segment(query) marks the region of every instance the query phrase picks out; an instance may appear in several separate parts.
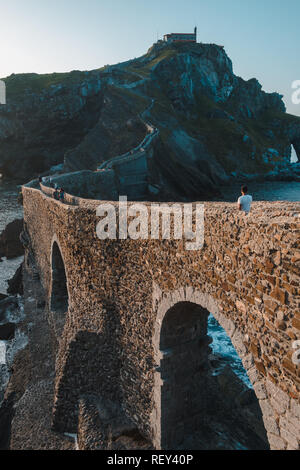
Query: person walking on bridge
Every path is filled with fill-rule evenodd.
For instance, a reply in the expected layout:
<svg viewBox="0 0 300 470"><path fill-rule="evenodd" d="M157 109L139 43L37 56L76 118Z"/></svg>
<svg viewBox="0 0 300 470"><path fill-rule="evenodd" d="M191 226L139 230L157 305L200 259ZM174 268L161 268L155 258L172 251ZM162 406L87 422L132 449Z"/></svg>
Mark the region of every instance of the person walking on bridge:
<svg viewBox="0 0 300 470"><path fill-rule="evenodd" d="M53 196L55 200L59 200L59 192L56 186L54 193L53 192Z"/></svg>
<svg viewBox="0 0 300 470"><path fill-rule="evenodd" d="M64 203L65 196L65 192L63 188L61 188L59 194L59 198L60 202Z"/></svg>

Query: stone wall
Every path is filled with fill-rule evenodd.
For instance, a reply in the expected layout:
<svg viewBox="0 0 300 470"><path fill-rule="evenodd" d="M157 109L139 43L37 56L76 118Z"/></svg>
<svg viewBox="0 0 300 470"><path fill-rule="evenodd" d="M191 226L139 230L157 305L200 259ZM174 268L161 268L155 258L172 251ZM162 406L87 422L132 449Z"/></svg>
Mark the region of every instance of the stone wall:
<svg viewBox="0 0 300 470"><path fill-rule="evenodd" d="M144 200L148 198L150 189L149 186L148 165L153 156L153 150L151 146L147 151L143 149L135 154L114 163L112 169L108 168L100 169L97 171L88 171L88 170L55 176L51 176L51 182L43 183L40 186L44 193L52 196L54 191L53 187L55 183L59 188L64 188L66 195L66 202L77 205L82 198L93 200L110 200L117 201L120 195L127 195L129 200ZM38 187L36 181L30 184Z"/></svg>
<svg viewBox="0 0 300 470"><path fill-rule="evenodd" d="M299 367L292 362L293 341L299 338L300 321L299 302L300 289L299 203L255 203L251 215L247 217L237 212L235 204L205 203L205 242L202 250L186 252L183 240L98 240L95 228L99 220L96 216L97 201L81 201L75 206L61 204L33 188L23 187L25 222L35 259L49 303L52 287L51 257L52 243L57 240L65 266L70 307L66 313L63 333L58 337L54 419L55 428L65 432L76 432L78 425L78 408L81 397L90 394L114 401L119 405L145 438L151 440L156 448L161 447L161 392L162 379L160 368L162 356L160 342L163 319L171 308L182 302L187 302L213 314L229 335L248 373L261 407L271 449L298 449L300 436L299 421Z"/></svg>
<svg viewBox="0 0 300 470"><path fill-rule="evenodd" d="M52 185L57 184L58 188L63 187L66 193L76 202L76 198L85 198L99 200L97 199L106 200L117 200L118 198L117 179L114 170L108 170L95 172L93 171L86 170L67 174L65 174L51 177ZM46 194L52 194L53 192L49 183L41 184L41 187Z"/></svg>

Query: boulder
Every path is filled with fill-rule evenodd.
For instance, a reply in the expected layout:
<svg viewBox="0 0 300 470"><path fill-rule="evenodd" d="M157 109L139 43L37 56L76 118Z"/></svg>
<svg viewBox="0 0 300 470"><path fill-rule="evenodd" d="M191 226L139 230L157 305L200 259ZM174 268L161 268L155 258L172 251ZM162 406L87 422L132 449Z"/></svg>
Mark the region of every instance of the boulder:
<svg viewBox="0 0 300 470"><path fill-rule="evenodd" d="M24 253L24 249L22 244L20 240L20 235L23 229L23 219L17 219L7 225L5 229L0 236L0 257L2 256L6 257L10 259L20 256Z"/></svg>
<svg viewBox="0 0 300 470"><path fill-rule="evenodd" d="M23 269L23 262L19 267L14 275L11 279L7 281L8 285L8 287L7 292L12 295L16 295L18 294L23 295L23 277L22 273Z"/></svg>
<svg viewBox="0 0 300 470"><path fill-rule="evenodd" d="M6 323L8 324L0 325L0 341L3 341L10 340L14 337L16 324L12 323Z"/></svg>
<svg viewBox="0 0 300 470"><path fill-rule="evenodd" d="M8 297L3 300L0 301L0 322L2 322L6 320L7 316L10 312L12 312L18 308L18 302L16 298L14 297Z"/></svg>

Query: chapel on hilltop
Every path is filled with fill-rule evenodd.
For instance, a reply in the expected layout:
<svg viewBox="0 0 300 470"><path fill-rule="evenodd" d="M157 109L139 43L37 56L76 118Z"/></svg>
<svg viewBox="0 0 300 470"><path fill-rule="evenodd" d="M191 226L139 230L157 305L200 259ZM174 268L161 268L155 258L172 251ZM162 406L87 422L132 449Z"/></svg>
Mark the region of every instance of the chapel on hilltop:
<svg viewBox="0 0 300 470"><path fill-rule="evenodd" d="M194 28L194 33L173 33L164 35L164 41L169 43L176 42L192 42L196 43L197 41L197 27Z"/></svg>

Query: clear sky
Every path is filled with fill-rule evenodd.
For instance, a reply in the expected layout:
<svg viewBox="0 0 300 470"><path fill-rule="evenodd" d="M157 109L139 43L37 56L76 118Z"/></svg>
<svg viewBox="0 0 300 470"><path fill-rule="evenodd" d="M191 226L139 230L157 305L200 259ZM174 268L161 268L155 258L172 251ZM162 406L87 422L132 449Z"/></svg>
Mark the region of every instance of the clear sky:
<svg viewBox="0 0 300 470"><path fill-rule="evenodd" d="M292 92L291 85L294 80L300 80L299 57L299 34L300 0L100 0L0 0L0 78L15 73L33 72L42 73L92 69L140 56L160 37L169 32L192 32L195 25L198 25L198 41L211 42L224 45L227 53L233 61L235 73L245 79L257 77L266 91L276 91L283 94L289 112L300 115L300 105L293 105L291 99Z"/></svg>

